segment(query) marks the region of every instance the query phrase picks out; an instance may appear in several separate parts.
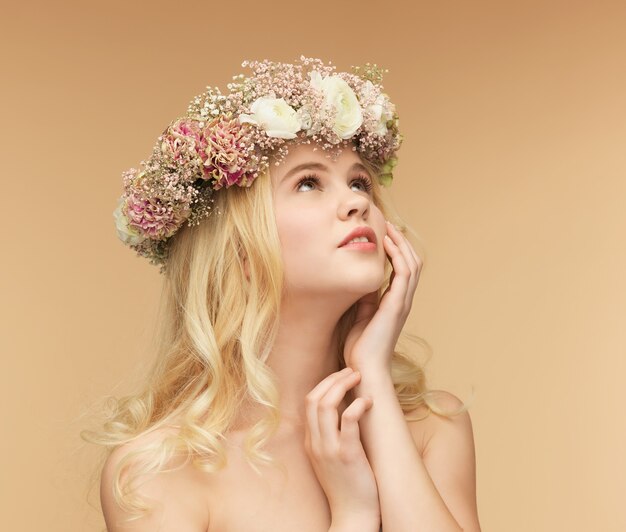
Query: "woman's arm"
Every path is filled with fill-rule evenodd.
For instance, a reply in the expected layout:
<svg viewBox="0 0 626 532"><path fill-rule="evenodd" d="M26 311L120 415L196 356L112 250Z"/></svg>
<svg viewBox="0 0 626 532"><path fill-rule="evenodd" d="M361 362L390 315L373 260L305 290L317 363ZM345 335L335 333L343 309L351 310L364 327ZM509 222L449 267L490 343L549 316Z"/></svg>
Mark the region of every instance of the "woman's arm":
<svg viewBox="0 0 626 532"><path fill-rule="evenodd" d="M373 405L360 421L363 446L377 481L384 532L457 532L461 530L475 532L480 530L475 509L475 476L473 442L471 423L467 414L455 417L451 425L442 425L447 430L438 430L429 440L428 461L421 456L397 398L391 375L393 353L401 331L409 315L423 263L403 233L388 222L384 245L393 267L389 285L379 300L377 291L370 293L359 300L354 324L347 336L344 347L344 359L347 365L361 371L362 379L355 391L357 397L372 397Z"/></svg>
<svg viewBox="0 0 626 532"><path fill-rule="evenodd" d="M367 373L363 367L361 382L355 390L356 396L367 396L373 398L373 405L360 421L360 426L363 444L377 481L381 513L384 532L459 532L481 532L476 507L474 446L471 421L467 412L447 420L442 418L435 423L437 429L431 434L423 460L419 452L413 435L399 404L390 375L383 372ZM456 400L455 407L460 400L445 392L448 401Z"/></svg>

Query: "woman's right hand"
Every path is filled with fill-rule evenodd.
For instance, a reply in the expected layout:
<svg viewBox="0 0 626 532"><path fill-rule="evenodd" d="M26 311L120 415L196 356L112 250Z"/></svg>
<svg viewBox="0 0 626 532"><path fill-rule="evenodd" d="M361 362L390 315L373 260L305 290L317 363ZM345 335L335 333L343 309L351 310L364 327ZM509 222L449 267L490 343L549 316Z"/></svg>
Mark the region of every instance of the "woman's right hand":
<svg viewBox="0 0 626 532"><path fill-rule="evenodd" d="M326 494L330 507L333 524L354 522L369 517L376 522L380 517L380 510L376 480L361 442L358 422L361 417L372 405L372 399L361 397L354 400L343 412L341 418L341 429L338 428L339 422L338 408L349 389L353 388L360 380L360 374L347 367L344 370L330 374L306 395L306 422L305 448L320 483Z"/></svg>

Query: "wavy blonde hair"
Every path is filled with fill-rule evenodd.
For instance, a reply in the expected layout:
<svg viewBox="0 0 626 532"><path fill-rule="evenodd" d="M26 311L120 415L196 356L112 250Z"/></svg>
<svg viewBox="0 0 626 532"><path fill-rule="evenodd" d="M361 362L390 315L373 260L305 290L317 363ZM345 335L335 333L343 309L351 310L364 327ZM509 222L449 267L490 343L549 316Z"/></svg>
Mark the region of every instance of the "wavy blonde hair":
<svg viewBox="0 0 626 532"><path fill-rule="evenodd" d="M114 473L113 492L116 502L133 516L128 520L138 519L150 509L131 487L142 476L164 472L171 458L181 454L202 470L213 473L226 465L225 435L243 404L250 401L264 407L267 415L252 426L247 434L244 447L247 460L259 475L259 464L275 464L275 459L264 451L264 445L276 430L280 421L278 385L266 361L277 331L283 280L280 243L274 216L271 179L268 171L257 178L252 188L233 187L216 191L213 213L196 226L181 228L172 240L156 323L154 361L139 393L117 399L109 395L101 427L97 430L82 430L81 438L105 447L103 461L117 448L161 427L175 426L176 432L142 444L120 460ZM392 362L392 377L399 402L406 416L423 405L437 414L447 416L455 415L467 409L466 403L455 412L445 411L434 399L418 356L403 349L394 351ZM355 321L355 304L340 319L337 325L339 366L344 368L343 351L346 335ZM373 179L373 202L405 235L408 230L384 199L377 179ZM418 344L430 358L432 350L423 339L403 331L397 346L409 340ZM388 285L392 268L387 260L383 287ZM381 170L364 160L374 177Z"/></svg>

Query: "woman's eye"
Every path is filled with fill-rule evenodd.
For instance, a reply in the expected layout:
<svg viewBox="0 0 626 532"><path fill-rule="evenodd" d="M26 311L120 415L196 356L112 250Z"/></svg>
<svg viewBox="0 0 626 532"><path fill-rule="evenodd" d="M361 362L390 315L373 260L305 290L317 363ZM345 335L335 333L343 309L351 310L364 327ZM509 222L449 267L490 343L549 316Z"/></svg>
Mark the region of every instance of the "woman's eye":
<svg viewBox="0 0 626 532"><path fill-rule="evenodd" d="M351 187L356 183L361 187L361 190L369 194L372 189L372 184L369 178L363 176L359 176L351 181ZM296 186L296 190L301 190L301 187L305 184L313 184L313 186L318 187L321 185L320 179L314 175L306 176L299 180Z"/></svg>
<svg viewBox="0 0 626 532"><path fill-rule="evenodd" d="M320 185L319 177L318 179L317 176L306 176L297 182L296 190L300 190L301 186L305 183L312 183L316 186Z"/></svg>
<svg viewBox="0 0 626 532"><path fill-rule="evenodd" d="M353 179L353 183L358 183L362 186L363 190L369 194L372 189L372 185L371 181L367 178L363 176L360 176L354 180Z"/></svg>

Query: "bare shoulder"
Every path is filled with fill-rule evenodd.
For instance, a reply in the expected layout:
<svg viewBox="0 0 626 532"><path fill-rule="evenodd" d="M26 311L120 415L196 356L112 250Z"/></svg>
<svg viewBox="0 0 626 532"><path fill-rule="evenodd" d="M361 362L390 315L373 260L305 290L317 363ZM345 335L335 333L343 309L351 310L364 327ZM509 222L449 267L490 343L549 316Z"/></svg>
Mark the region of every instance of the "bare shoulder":
<svg viewBox="0 0 626 532"><path fill-rule="evenodd" d="M419 436L424 441L415 444L422 447L422 456L425 468L449 509L464 530L475 532L480 531L476 497L476 471L475 448L472 423L468 410L449 416L436 414L426 407L422 407L429 412L424 419L413 425L409 424L413 437ZM434 403L445 412L456 412L464 406L463 402L452 393L437 389L433 395Z"/></svg>
<svg viewBox="0 0 626 532"><path fill-rule="evenodd" d="M450 417L438 414L425 405L424 404L406 414L407 423L417 446L421 453L424 454L428 448L428 445L434 435L442 430L447 430L452 425L465 432L471 431L471 419L468 411L466 410ZM450 392L443 390L432 390L431 396L437 406L445 412L455 412L462 408L464 404L459 398Z"/></svg>
<svg viewBox="0 0 626 532"><path fill-rule="evenodd" d="M175 469L154 475L150 474L138 479L134 493L154 508L147 514L127 525L123 522L131 515L119 505L114 493L114 478L118 467L129 453L156 442L172 432L167 429L160 429L142 435L135 440L115 448L107 458L102 469L100 488L100 498L103 513L108 532L174 530L184 532L206 532L209 524L209 518L206 491L202 472L193 467L190 460L185 466L183 458L179 458L167 464L167 469ZM123 473L121 479L127 476Z"/></svg>

